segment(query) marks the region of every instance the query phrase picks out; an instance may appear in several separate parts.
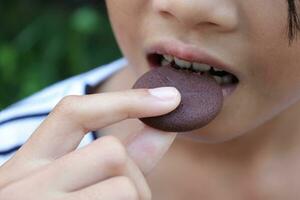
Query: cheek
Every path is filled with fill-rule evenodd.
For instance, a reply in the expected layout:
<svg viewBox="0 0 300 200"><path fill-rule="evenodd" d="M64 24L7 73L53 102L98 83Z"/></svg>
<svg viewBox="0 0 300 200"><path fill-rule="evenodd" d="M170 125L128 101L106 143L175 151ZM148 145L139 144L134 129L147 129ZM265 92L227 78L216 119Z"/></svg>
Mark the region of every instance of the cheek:
<svg viewBox="0 0 300 200"><path fill-rule="evenodd" d="M286 46L286 42L281 45L275 45L270 49L274 49L272 51L267 49L265 44L256 49L255 54L252 54L251 72L251 76L247 78L237 94L236 93L234 99L234 104L228 103L216 120L203 129L193 132L200 138L199 141L218 142L225 141L250 132L258 127L263 125L269 120L277 116L283 111L288 109L288 107L300 100L300 63L299 57L300 53L300 43L295 43L294 47L290 48Z"/></svg>
<svg viewBox="0 0 300 200"><path fill-rule="evenodd" d="M110 19L115 35L121 49L125 52L127 52L127 49L134 49L134 46L138 44L140 40L139 40L138 36L141 34L138 34L141 21L143 13L142 7L145 2L142 0L125 0L121 1L117 0L108 0L107 5Z"/></svg>
<svg viewBox="0 0 300 200"><path fill-rule="evenodd" d="M264 0L266 1L252 0L244 3L250 5L244 17L247 18L244 31L248 41L250 51L248 58L250 62L248 67L251 75L247 81L250 89L262 105L271 105L275 106L274 109L281 109L287 105L299 99L299 86L300 68L298 63L300 63L300 42L296 41L291 47L288 46L287 29L288 22L287 7L287 2L279 0Z"/></svg>
<svg viewBox="0 0 300 200"><path fill-rule="evenodd" d="M141 49L142 44L143 40L141 35L143 21L147 12L147 0L121 0L123 1L115 0L109 0L107 5L109 13L110 20L114 31L115 36L118 42L118 44L123 54L129 62L129 64L135 68L139 73L143 73L145 70L142 66L146 65L144 64L144 55Z"/></svg>
<svg viewBox="0 0 300 200"><path fill-rule="evenodd" d="M130 29L131 24L127 23L130 21L131 17L131 15L127 14L131 12L130 8L127 7L127 5L123 6L122 6L122 2L120 2L121 5L115 5L119 3L115 1L114 0L110 0L108 4L107 5L109 13L110 20L112 27L114 31L114 34L117 40L119 45L126 43L126 39L128 34L129 36L128 32Z"/></svg>
<svg viewBox="0 0 300 200"><path fill-rule="evenodd" d="M295 45L296 48L290 47L290 48L285 45L276 45L270 50L264 48L255 58L258 61L253 69L254 69L253 73L252 88L253 90L257 90L257 94L264 99L269 102L278 102L278 104L281 102L285 103L292 102L299 99L300 83L300 65L297 63L300 63L299 56L300 52L299 44Z"/></svg>

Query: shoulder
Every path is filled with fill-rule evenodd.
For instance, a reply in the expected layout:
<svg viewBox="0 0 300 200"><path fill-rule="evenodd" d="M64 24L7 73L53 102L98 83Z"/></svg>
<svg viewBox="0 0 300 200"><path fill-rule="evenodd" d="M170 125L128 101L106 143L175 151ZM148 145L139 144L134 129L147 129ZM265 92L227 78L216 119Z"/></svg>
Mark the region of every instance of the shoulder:
<svg viewBox="0 0 300 200"><path fill-rule="evenodd" d="M87 87L95 85L109 77L127 64L125 59L121 59L114 62L101 66L82 74L70 78L54 84L12 105L4 110L0 111L0 165L11 156L18 149L22 146L34 131L47 116L58 102L64 97L70 95L85 95ZM92 134L88 134L84 139L81 145L87 144L93 140L94 138Z"/></svg>

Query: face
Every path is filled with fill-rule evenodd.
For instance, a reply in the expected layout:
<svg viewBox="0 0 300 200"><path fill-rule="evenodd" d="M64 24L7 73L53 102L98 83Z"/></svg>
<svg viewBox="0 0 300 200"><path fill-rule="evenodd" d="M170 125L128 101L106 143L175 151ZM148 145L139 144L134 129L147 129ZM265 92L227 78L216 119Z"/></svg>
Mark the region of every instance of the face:
<svg viewBox="0 0 300 200"><path fill-rule="evenodd" d="M239 80L235 90L224 98L224 105L218 116L208 125L198 130L188 133L185 137L192 137L198 140L212 142L218 142L234 138L250 132L276 116L300 99L300 66L300 45L297 40L290 46L288 45L287 32L288 17L286 0L253 0L249 1L241 0L191 0L187 1L175 0L107 0L107 6L114 31L122 52L136 72L140 75L151 69L147 58L149 51L158 46L167 46L179 54L190 56L183 51L194 49L199 52L204 52L219 60L227 66Z"/></svg>

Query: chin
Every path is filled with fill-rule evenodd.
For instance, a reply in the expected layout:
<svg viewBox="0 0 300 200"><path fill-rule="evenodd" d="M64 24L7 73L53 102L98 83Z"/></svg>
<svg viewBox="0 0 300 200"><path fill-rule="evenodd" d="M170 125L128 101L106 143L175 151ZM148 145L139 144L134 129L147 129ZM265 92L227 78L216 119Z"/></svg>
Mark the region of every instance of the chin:
<svg viewBox="0 0 300 200"><path fill-rule="evenodd" d="M178 134L177 138L189 140L195 142L210 144L219 144L227 142L236 138L238 137L228 137L220 136L218 137L215 132L213 135L214 136L207 134L197 134L190 132L186 132L188 133L182 133Z"/></svg>
<svg viewBox="0 0 300 200"><path fill-rule="evenodd" d="M192 131L179 133L177 137L180 138L194 141L195 142L211 144L218 144L227 142L233 140L242 136L243 134L242 132L237 130L233 130L229 128L223 128L224 126L219 125L215 125L218 123L210 123L210 124L200 129L199 129Z"/></svg>

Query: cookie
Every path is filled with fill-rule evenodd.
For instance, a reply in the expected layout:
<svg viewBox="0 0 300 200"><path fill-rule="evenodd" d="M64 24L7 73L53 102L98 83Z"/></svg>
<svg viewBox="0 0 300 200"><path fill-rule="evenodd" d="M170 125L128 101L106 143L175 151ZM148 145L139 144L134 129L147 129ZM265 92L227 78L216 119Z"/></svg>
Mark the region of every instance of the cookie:
<svg viewBox="0 0 300 200"><path fill-rule="evenodd" d="M134 85L133 88L152 88L172 86L178 89L181 95L181 101L179 105L176 109L169 113L161 116L142 118L139 119L149 126L158 129L169 132L186 132L201 128L213 120L221 110L223 103L223 96L221 86L209 75L205 75L187 70L177 69L170 66L164 66L162 67L158 67L151 70L146 73L139 78Z"/></svg>

